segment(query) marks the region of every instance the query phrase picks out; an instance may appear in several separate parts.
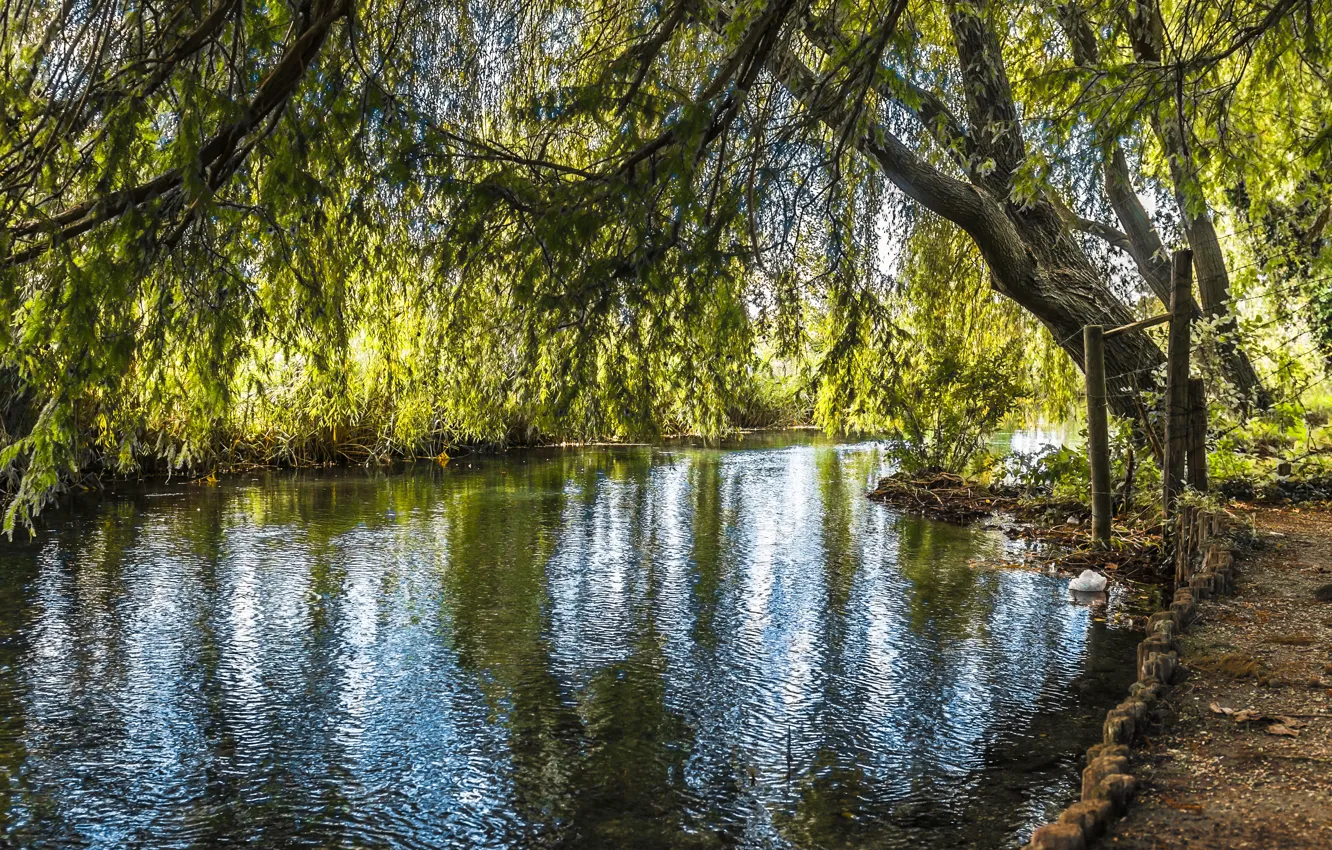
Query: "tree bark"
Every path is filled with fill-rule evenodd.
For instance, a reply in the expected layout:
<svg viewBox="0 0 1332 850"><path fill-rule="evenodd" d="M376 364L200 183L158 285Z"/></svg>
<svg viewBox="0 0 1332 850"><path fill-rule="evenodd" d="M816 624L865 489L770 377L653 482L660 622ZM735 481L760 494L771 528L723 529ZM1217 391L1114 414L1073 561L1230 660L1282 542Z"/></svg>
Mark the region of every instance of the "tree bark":
<svg viewBox="0 0 1332 850"><path fill-rule="evenodd" d="M966 93L970 140L983 166L969 170L973 183L951 178L923 160L881 124L872 124L857 145L905 195L960 227L972 237L991 270L994 287L1024 307L1047 326L1060 346L1080 365L1084 360L1083 329L1088 323L1114 327L1130 323L1134 318L1098 275L1054 204L1044 198L1017 203L1011 199L1011 180L1027 156L997 38L980 2L961 0L949 4L949 13ZM1105 359L1111 407L1119 416L1137 416L1132 387L1149 388L1158 385L1157 369L1165 360L1160 350L1147 334L1137 330L1106 341ZM833 87L819 87L814 73L787 49L775 51L768 68L812 115L834 131L846 125L847 106L827 97Z"/></svg>
<svg viewBox="0 0 1332 850"><path fill-rule="evenodd" d="M1261 382L1250 360L1236 341L1237 325L1229 309L1229 277L1207 197L1199 179L1191 148L1182 103L1175 97L1162 97L1149 122L1168 162L1176 200L1194 259L1201 309L1204 315L1216 321L1218 334L1218 351L1226 377L1248 401L1255 401L1260 408L1270 407L1273 399ZM1160 66L1164 50L1164 24L1156 0L1140 0L1126 12L1126 24L1136 58L1143 63ZM1180 85L1182 69L1175 67L1172 80L1162 76L1162 85Z"/></svg>
<svg viewBox="0 0 1332 850"><path fill-rule="evenodd" d="M1057 206L1045 198L1018 204L1011 199L1013 178L1027 156L999 42L984 0L950 0L948 14L961 69L970 129L980 155L995 164L988 174L978 169L978 181L1011 223L1034 268L1025 275L1018 267L1004 275L1002 264L995 274L1013 297L1045 321L1077 363L1083 362L1082 326L1098 323L1108 328L1131 323L1132 314L1108 288L1088 259ZM1156 380L1153 368L1164 361L1160 351L1142 331L1115 336L1106 346L1107 378L1112 405L1119 416L1133 416L1137 410L1130 396L1130 379L1137 374L1140 386L1151 386ZM996 264L985 244L999 234L973 234L994 269Z"/></svg>
<svg viewBox="0 0 1332 850"><path fill-rule="evenodd" d="M1129 166L1121 143L1117 139L1112 142L1103 166L1105 190L1112 208L1130 242L1130 253L1142 277L1164 306L1168 308L1170 297L1170 259L1160 236L1145 210L1132 184Z"/></svg>

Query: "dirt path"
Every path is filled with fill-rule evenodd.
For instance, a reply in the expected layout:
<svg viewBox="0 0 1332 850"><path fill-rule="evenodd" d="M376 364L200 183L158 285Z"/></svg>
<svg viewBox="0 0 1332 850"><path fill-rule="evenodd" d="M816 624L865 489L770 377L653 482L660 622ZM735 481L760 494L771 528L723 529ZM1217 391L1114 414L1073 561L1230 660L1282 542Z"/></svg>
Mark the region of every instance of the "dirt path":
<svg viewBox="0 0 1332 850"><path fill-rule="evenodd" d="M1164 725L1136 749L1135 768L1142 789L1128 816L1111 828L1098 847L1179 848L1332 848L1332 603L1315 601L1315 589L1332 582L1332 510L1260 510L1254 518L1262 545L1241 558L1237 594L1203 603L1201 619L1181 640L1184 673L1166 701ZM1222 709L1253 709L1259 719L1237 722L1235 714L1216 713L1213 704ZM1269 732L1281 716L1297 737Z"/></svg>

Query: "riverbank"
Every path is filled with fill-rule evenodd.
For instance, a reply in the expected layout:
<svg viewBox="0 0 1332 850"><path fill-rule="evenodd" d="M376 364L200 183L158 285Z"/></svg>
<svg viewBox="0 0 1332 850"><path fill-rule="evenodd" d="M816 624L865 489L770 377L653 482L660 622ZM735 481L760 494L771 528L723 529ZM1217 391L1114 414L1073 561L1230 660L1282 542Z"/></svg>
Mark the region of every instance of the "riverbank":
<svg viewBox="0 0 1332 850"><path fill-rule="evenodd" d="M1093 846L1146 850L1332 847L1332 504L1231 507L1234 524L1253 524L1252 545L1239 559L1237 593L1211 596L1198 606L1196 620L1176 640L1180 663L1165 696L1140 726L1126 768L1133 776L1137 799ZM1040 506L955 480L913 481L901 476L883 480L870 497L908 510L963 524L988 516L1009 516L1000 526L1011 535L1025 528L1033 541L1052 544L1051 565L1066 567L1061 560L1106 557L1089 549L1084 517L1074 513L1063 523ZM1157 564L1157 581L1170 582L1160 567L1159 528L1120 542L1115 561L1130 553ZM1043 834L1038 846L1083 848L1082 837ZM1109 563L1087 563L1114 572Z"/></svg>
<svg viewBox="0 0 1332 850"><path fill-rule="evenodd" d="M1181 665L1175 684L1161 705L1160 723L1134 748L1133 771L1138 780L1138 798L1124 819L1115 823L1097 847L1158 848L1323 848L1332 846L1332 604L1315 599L1318 589L1332 582L1332 509L1283 508L1261 508L1252 514L1260 543L1239 560L1237 593L1202 602L1199 621L1180 639Z"/></svg>
<svg viewBox="0 0 1332 850"><path fill-rule="evenodd" d="M1021 539L1031 544L1030 559L1047 568L1073 573L1093 568L1119 579L1162 586L1172 578L1171 567L1166 563L1165 546L1158 517L1150 521L1141 516L1117 517L1113 527L1113 544L1107 548L1092 546L1089 508L1080 502L1042 497L1024 497L1013 488L996 488L978 484L947 472L931 472L913 476L899 472L881 479L867 497L908 513L960 526L983 521L1012 539Z"/></svg>

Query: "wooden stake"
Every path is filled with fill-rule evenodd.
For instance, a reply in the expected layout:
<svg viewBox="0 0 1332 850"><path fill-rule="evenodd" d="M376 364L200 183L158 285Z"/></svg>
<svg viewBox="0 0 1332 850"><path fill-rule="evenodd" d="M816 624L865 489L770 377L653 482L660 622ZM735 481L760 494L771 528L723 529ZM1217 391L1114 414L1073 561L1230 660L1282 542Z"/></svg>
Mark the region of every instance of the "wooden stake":
<svg viewBox="0 0 1332 850"><path fill-rule="evenodd" d="M1185 484L1189 418L1188 385L1190 350L1190 326L1194 309L1192 295L1192 251L1185 249L1174 252L1172 267L1172 291L1167 359L1166 392L1166 413L1163 473L1163 510L1167 519L1173 516L1178 495L1183 491Z"/></svg>
<svg viewBox="0 0 1332 850"><path fill-rule="evenodd" d="M1091 477L1092 539L1094 545L1104 546L1110 543L1112 512L1105 367L1104 362L1103 329L1102 325L1086 325L1084 331L1086 395L1088 410L1088 454Z"/></svg>
<svg viewBox="0 0 1332 850"><path fill-rule="evenodd" d="M1187 457L1187 481L1189 487L1199 492L1206 492L1208 488L1207 449L1207 412L1204 382L1202 378L1190 378L1188 382L1189 426L1189 439Z"/></svg>

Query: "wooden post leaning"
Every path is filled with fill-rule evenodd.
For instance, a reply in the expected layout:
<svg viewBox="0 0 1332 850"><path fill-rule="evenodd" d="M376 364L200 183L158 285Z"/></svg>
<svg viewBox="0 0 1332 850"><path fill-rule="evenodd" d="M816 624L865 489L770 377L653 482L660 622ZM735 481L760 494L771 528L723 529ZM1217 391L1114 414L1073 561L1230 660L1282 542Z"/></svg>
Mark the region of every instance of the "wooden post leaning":
<svg viewBox="0 0 1332 850"><path fill-rule="evenodd" d="M1186 462L1189 426L1188 384L1190 351L1190 327L1194 310L1192 294L1192 251L1184 249L1174 252L1172 266L1172 290L1167 363L1165 410L1166 414L1163 474L1163 511L1167 520L1174 516L1177 497L1183 491L1186 481Z"/></svg>
<svg viewBox="0 0 1332 850"><path fill-rule="evenodd" d="M1104 360L1103 329L1102 325L1087 325L1084 329L1085 372L1087 407L1087 439L1090 479L1092 518L1092 541L1094 546L1103 547L1110 545L1112 505L1105 369Z"/></svg>

